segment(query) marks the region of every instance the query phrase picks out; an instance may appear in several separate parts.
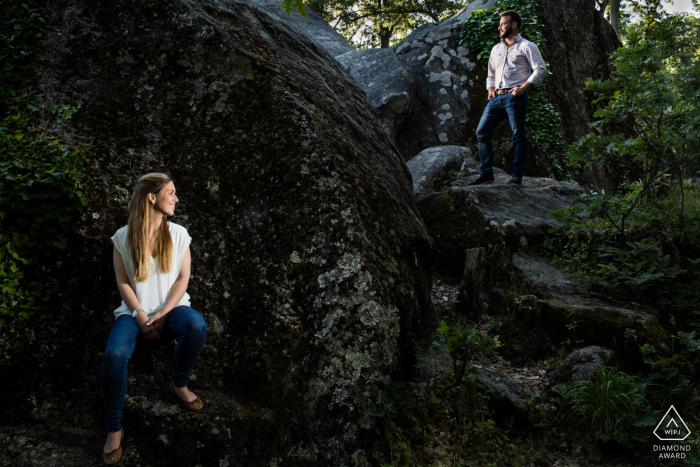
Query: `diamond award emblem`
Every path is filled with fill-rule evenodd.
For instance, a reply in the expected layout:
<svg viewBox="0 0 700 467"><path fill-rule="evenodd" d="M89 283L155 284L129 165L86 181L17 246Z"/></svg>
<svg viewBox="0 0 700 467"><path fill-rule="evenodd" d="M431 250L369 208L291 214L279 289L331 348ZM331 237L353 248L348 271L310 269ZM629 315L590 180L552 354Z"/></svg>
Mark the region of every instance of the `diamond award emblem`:
<svg viewBox="0 0 700 467"><path fill-rule="evenodd" d="M685 440L691 433L687 426L673 406L671 406L653 432L659 440L680 441Z"/></svg>

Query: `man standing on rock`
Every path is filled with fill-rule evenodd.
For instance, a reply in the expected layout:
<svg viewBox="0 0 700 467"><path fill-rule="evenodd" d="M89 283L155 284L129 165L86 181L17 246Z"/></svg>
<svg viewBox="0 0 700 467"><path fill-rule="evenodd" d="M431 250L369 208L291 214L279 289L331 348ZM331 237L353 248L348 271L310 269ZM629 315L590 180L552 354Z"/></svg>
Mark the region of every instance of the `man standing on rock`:
<svg viewBox="0 0 700 467"><path fill-rule="evenodd" d="M507 184L520 186L527 157L528 145L526 133L527 91L543 80L547 73L543 59L536 44L526 40L519 33L521 18L516 11L506 11L501 14L499 29L501 41L492 50L488 64L487 88L489 101L484 111L476 131L481 168L481 174L469 185L478 185L494 182L492 136L497 125L507 117L511 128L515 150L512 177Z"/></svg>

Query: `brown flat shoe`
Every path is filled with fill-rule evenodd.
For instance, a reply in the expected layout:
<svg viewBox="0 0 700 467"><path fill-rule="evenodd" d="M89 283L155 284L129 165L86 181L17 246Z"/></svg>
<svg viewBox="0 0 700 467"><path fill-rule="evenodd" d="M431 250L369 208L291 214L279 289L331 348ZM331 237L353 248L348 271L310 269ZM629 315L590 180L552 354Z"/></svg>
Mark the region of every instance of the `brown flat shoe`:
<svg viewBox="0 0 700 467"><path fill-rule="evenodd" d="M178 398L182 403L184 407L191 411L196 412L203 408L203 403L198 396L193 402L188 402L182 399L175 393L174 388L172 381L169 384L170 392Z"/></svg>
<svg viewBox="0 0 700 467"><path fill-rule="evenodd" d="M114 450L108 453L102 453L103 459L107 465L113 465L119 462L121 458L122 454L122 445L124 438L124 431L122 427L121 432L120 445Z"/></svg>

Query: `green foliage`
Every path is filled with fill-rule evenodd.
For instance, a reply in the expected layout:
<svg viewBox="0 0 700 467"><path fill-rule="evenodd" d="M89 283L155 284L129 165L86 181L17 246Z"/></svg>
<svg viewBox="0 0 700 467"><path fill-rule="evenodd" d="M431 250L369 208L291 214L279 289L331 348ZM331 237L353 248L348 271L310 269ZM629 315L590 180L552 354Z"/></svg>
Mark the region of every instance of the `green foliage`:
<svg viewBox="0 0 700 467"><path fill-rule="evenodd" d="M649 402L655 407L665 408L669 403L683 404L685 399L691 395L697 382L692 382L692 377L695 377L695 367L700 359L700 341L695 339L696 331L687 333L680 331L677 335L672 337L674 344L674 350L679 351L670 357L652 358L657 350L647 344L639 348L644 356L644 362L650 366L650 370L643 378L647 388Z"/></svg>
<svg viewBox="0 0 700 467"><path fill-rule="evenodd" d="M593 381L576 382L569 388L559 384L552 389L561 396L559 402L568 407L566 420L572 429L578 431L592 431L595 435L595 440L603 442L614 441L628 448L632 448L634 441L644 441L649 440L655 419L644 396L646 385L637 377L628 375L612 367L597 369Z"/></svg>
<svg viewBox="0 0 700 467"><path fill-rule="evenodd" d="M686 221L686 184L683 177L694 175L690 171L700 163L700 64L697 47L689 48L679 43L675 30L678 18L673 17L656 23L652 40L647 39L640 28L630 28L627 35L627 44L612 55L617 72L612 80L588 80L586 89L596 96L595 102L603 105L594 115L597 119L592 126L594 131L571 146L571 163L582 163L625 168L637 185L637 198L642 198L658 210L666 242L675 263L682 267L683 260L674 230L672 217L677 220L677 231L684 232ZM678 204L671 212L662 200L667 195L675 197ZM624 212L631 213L637 203L635 199Z"/></svg>
<svg viewBox="0 0 700 467"><path fill-rule="evenodd" d="M595 459L601 459L597 444L613 441L631 449L635 442L644 442L650 439L654 427L671 404L681 411L688 413L693 404L692 397L697 390L697 378L695 368L700 358L700 341L695 338L696 331L687 332L680 332L673 337L675 353L669 357L653 358L656 351L649 343L639 347L649 367L648 371L638 376L629 375L614 368L601 368L595 372L594 380L575 383L569 387L561 384L552 388L560 397L554 401L564 408L565 419L578 442L578 451L585 446ZM583 434L587 432L594 433L592 445Z"/></svg>
<svg viewBox="0 0 700 467"><path fill-rule="evenodd" d="M29 66L29 60L34 50L34 41L42 36L45 20L41 16L40 10L36 8L30 8L25 2L16 1L4 1L0 3L1 20L0 25L0 62L2 66L0 70L0 102L6 103L16 96L16 92L21 80L21 72Z"/></svg>
<svg viewBox="0 0 700 467"><path fill-rule="evenodd" d="M290 14L295 11L305 18L308 17L308 12L304 4L303 0L277 0L282 1L283 5L282 4L282 9L285 13Z"/></svg>
<svg viewBox="0 0 700 467"><path fill-rule="evenodd" d="M578 349L580 344L585 341L577 339L576 333L576 329L581 321L578 318L574 311L567 311L567 316L570 322L566 324L566 328L573 333L573 341L569 339L560 343L561 347L558 351L558 355L563 358L568 354L574 352ZM567 348L572 349L568 352Z"/></svg>
<svg viewBox="0 0 700 467"><path fill-rule="evenodd" d="M438 22L449 18L461 10L468 3L455 0L313 0L307 3L337 30L342 35L357 48L387 48L401 40L419 26L431 22Z"/></svg>
<svg viewBox="0 0 700 467"><path fill-rule="evenodd" d="M686 182L684 194L687 206L683 229L677 219L670 222L674 237L681 241L682 266L675 261L664 230L664 220L656 207L644 199L642 183L622 184L622 193L614 195L586 193L578 197L571 207L554 212L561 224L551 229L543 245L544 253L553 257L553 263L568 269L577 277L614 291L621 298L627 297L634 301L652 301L669 311L679 311L688 319L698 321L697 308L699 274L696 265L700 251L698 247L700 228L700 195L698 188ZM659 202L668 213L678 210L678 193L668 192Z"/></svg>
<svg viewBox="0 0 700 467"><path fill-rule="evenodd" d="M630 4L630 10L640 17L639 29L648 37L652 37L655 31L666 16L664 5L664 3L669 3L669 0L628 0Z"/></svg>
<svg viewBox="0 0 700 467"><path fill-rule="evenodd" d="M542 51L544 41L542 31L542 24L537 20L536 2L532 0L517 0L513 1L497 0L494 8L472 12L469 17L461 23L461 40L474 52L481 63L487 64L493 47L500 41L498 30L501 12L507 10L515 10L521 15L522 21L520 32L524 38L535 43ZM556 178L569 179L568 172L571 168L566 157L567 152L563 137L561 118L548 101L546 95L546 83L529 90L527 121L528 135L534 152Z"/></svg>
<svg viewBox="0 0 700 467"><path fill-rule="evenodd" d="M476 328L467 329L458 321L451 326L443 320L440 327L436 330L444 338L443 342L452 359L454 372L454 384L459 387L467 371L471 370L470 366L468 367L469 362L477 355L485 356L489 355L498 348L502 346L498 339L498 336L490 337L484 337Z"/></svg>
<svg viewBox="0 0 700 467"><path fill-rule="evenodd" d="M380 391L373 387L369 395L361 393L356 395L355 400L360 407L369 407L372 411L373 416L381 418L383 417L392 418L397 415L404 413L408 410L407 402L410 398L412 393L411 383L407 383L391 381L387 389Z"/></svg>
<svg viewBox="0 0 700 467"><path fill-rule="evenodd" d="M685 272L678 265L673 263L670 255L664 253L657 242L649 243L647 239L636 242L626 242L623 249L615 246L604 246L599 249L600 255L599 269L597 273L613 287L623 286L633 290L649 290L653 288L665 291L668 284Z"/></svg>
<svg viewBox="0 0 700 467"><path fill-rule="evenodd" d="M65 249L68 232L77 230L78 208L86 202L83 192L84 181L80 171L87 158L88 145L72 151L62 146L54 135L62 122L79 109L63 104L52 109L53 118L46 122L39 121L38 110L31 102L29 92L17 89L21 78L21 71L30 65L28 59L34 49L33 40L41 36L45 22L38 9L29 8L26 4L16 1L2 3L3 20L0 55L4 60L4 67L0 75L2 105L6 113L0 124L0 316L28 318L41 307L41 302L48 300L52 291L46 284L25 284L25 272L38 256L49 254L54 248Z"/></svg>

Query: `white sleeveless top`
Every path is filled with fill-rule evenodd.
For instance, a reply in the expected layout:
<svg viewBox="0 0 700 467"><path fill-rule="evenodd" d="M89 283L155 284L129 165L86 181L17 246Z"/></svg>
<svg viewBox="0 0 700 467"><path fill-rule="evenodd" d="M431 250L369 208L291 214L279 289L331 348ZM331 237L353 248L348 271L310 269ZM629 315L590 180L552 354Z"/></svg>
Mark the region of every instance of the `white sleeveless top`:
<svg viewBox="0 0 700 467"><path fill-rule="evenodd" d="M157 266L155 261L151 256L151 267L147 281L137 283L134 279L134 267L131 256L127 235L128 227L125 226L118 230L111 239L122 257L131 286L135 293L143 310L149 318L162 309L173 285L179 274L184 254L191 242L191 238L185 228L177 224L170 222L169 227L174 246L173 257L173 266L170 273L163 273ZM132 315L126 304L122 301L121 306L114 310L115 317L125 314ZM177 306L190 306L190 297L186 292Z"/></svg>

